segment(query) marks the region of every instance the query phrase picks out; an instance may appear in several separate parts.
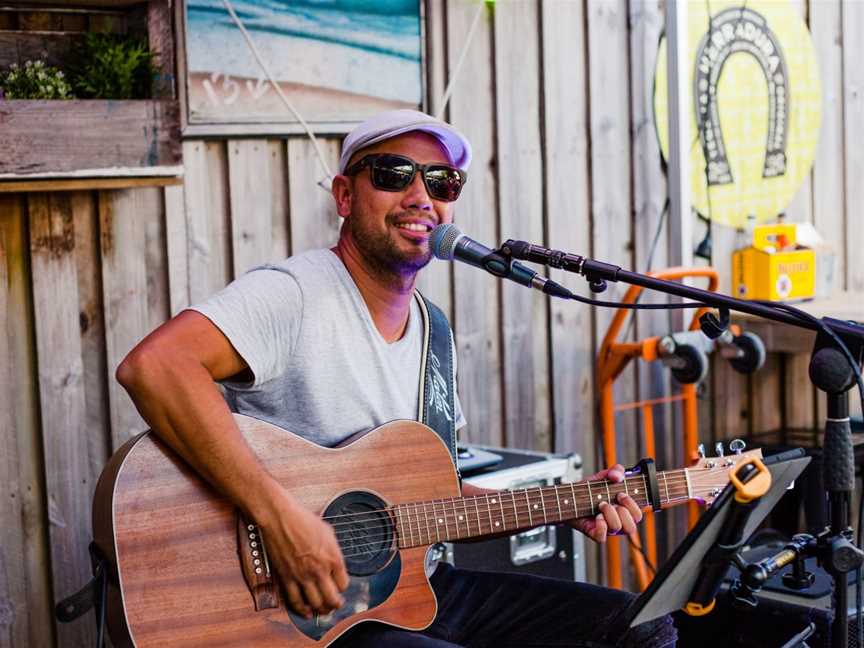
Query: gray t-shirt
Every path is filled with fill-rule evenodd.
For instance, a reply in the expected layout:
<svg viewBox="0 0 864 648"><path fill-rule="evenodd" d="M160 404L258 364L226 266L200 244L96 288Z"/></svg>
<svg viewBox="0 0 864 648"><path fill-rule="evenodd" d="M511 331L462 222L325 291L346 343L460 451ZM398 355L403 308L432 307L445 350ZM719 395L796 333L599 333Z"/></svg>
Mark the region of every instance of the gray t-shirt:
<svg viewBox="0 0 864 648"><path fill-rule="evenodd" d="M322 446L333 446L358 431L366 431L394 419L418 419L423 324L419 307L413 299L404 337L390 344L382 338L357 287L341 260L331 250L316 250L297 255L279 263L256 267L193 309L204 315L220 329L253 372L252 383L223 382L230 410L265 420ZM456 429L466 424L456 397Z"/></svg>

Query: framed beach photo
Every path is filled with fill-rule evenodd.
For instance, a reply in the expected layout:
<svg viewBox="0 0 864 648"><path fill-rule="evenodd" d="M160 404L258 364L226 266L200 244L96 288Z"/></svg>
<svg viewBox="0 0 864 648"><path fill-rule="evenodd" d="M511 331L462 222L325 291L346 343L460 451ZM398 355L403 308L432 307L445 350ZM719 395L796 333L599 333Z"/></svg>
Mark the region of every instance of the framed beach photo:
<svg viewBox="0 0 864 648"><path fill-rule="evenodd" d="M230 0L231 5L283 93L317 133L341 133L372 114L388 108L419 108L423 102L423 20L421 0ZM271 85L223 0L186 0L182 5L184 32L181 57L184 70L185 133L195 135L292 133L302 130L298 121Z"/></svg>

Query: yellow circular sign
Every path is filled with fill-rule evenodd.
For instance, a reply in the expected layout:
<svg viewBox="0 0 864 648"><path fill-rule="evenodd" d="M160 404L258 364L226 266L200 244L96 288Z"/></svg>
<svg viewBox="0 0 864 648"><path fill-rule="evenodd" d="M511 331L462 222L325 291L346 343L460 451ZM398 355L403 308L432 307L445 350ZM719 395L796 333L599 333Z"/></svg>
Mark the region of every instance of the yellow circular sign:
<svg viewBox="0 0 864 648"><path fill-rule="evenodd" d="M772 220L786 209L812 167L821 119L821 94L816 57L808 29L790 2L771 0L750 0L742 7L740 0L711 1L711 23L705 3L688 3L688 55L691 73L691 142L690 171L693 208L716 222L736 227L744 225L750 213L759 221ZM668 114L666 38L661 41L655 74L655 123L664 157L668 157Z"/></svg>

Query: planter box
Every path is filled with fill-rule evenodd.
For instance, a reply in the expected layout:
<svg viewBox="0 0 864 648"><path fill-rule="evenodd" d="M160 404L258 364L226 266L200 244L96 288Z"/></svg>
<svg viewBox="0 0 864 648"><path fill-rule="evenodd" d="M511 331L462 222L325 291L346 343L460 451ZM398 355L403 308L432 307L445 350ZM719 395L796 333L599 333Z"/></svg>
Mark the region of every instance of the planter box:
<svg viewBox="0 0 864 648"><path fill-rule="evenodd" d="M135 179L136 183L166 184L171 177L178 181L183 172L180 111L175 88L175 70L171 0L30 0L0 5L0 67L39 58L62 69L76 53L76 45L90 32L105 32L146 39L161 71L152 88L153 100L58 100L54 101L0 100L0 192L23 186L30 182L43 186L46 180L61 179L81 184L86 179L93 179L92 187L103 186L106 178L116 184L119 178Z"/></svg>
<svg viewBox="0 0 864 648"><path fill-rule="evenodd" d="M102 100L36 101L13 100L0 102L0 180L48 177L60 177L154 175L182 175L179 103L173 100L138 100L118 101Z"/></svg>

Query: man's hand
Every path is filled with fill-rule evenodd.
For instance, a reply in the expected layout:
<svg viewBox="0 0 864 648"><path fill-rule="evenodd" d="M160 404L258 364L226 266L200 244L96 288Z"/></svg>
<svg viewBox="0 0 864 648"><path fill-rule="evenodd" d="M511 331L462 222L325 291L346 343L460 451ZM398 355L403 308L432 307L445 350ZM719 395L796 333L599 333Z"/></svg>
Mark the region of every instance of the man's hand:
<svg viewBox="0 0 864 648"><path fill-rule="evenodd" d="M643 515L639 506L634 499L625 493L619 493L616 505L605 501L600 504L598 516L591 518L581 518L571 521L571 525L598 543L604 543L609 535L625 534L629 535L636 532L636 524L642 519ZM589 481L606 479L616 483L624 480L625 468L620 464L616 464L589 477Z"/></svg>
<svg viewBox="0 0 864 648"><path fill-rule="evenodd" d="M349 581L342 554L332 526L313 513L293 502L283 502L282 512L274 515L266 522L260 523L269 558L280 577L291 609L309 619L313 612L321 615L329 613L341 606L344 602L340 593L347 589Z"/></svg>

